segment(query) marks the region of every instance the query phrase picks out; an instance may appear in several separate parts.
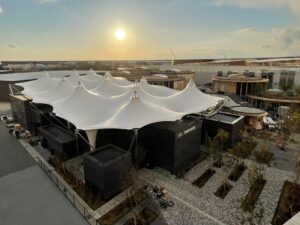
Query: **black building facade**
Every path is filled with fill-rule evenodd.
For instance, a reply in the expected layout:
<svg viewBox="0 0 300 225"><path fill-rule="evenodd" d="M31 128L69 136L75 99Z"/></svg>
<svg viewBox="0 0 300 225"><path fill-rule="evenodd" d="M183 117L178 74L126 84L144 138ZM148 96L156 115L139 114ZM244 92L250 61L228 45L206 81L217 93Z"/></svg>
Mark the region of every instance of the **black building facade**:
<svg viewBox="0 0 300 225"><path fill-rule="evenodd" d="M71 131L56 125L51 125L47 126L41 127L38 130L39 135L41 138L41 146L47 149L60 160L64 161L79 155L89 150L89 146L82 140L76 137L75 133Z"/></svg>
<svg viewBox="0 0 300 225"><path fill-rule="evenodd" d="M84 155L84 168L85 180L87 187L91 188L105 200L109 200L117 194L121 192L126 187L128 180L128 174L132 166L131 161L131 156L130 152L124 150L116 146L112 145L107 145L94 151L88 153Z"/></svg>
<svg viewBox="0 0 300 225"><path fill-rule="evenodd" d="M9 97L11 105L11 109L12 115L14 120L21 124L22 127L27 130L32 131L33 127L32 121L31 108L30 104L31 100L20 95L9 95Z"/></svg>
<svg viewBox="0 0 300 225"><path fill-rule="evenodd" d="M245 121L244 117L242 116L232 114L223 112L218 112L204 119L203 125L202 142L203 144L207 144L209 139L211 139L215 137L219 129L222 129L226 131L230 134L230 140L231 144L240 139L240 132L244 129Z"/></svg>
<svg viewBox="0 0 300 225"><path fill-rule="evenodd" d="M142 149L145 153L147 162L151 167L156 166L161 167L169 171L174 174L179 174L183 170L201 154L200 148L201 144L202 120L198 119L183 119L178 121L172 122L163 122L150 125L147 127L142 135Z"/></svg>

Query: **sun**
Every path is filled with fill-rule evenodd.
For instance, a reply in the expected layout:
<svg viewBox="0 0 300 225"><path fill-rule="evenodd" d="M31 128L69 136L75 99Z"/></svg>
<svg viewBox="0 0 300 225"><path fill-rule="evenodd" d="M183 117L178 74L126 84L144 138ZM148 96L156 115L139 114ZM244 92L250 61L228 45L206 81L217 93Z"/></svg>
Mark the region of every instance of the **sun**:
<svg viewBox="0 0 300 225"><path fill-rule="evenodd" d="M120 41L124 40L125 39L127 35L125 30L121 28L119 28L115 30L115 38Z"/></svg>

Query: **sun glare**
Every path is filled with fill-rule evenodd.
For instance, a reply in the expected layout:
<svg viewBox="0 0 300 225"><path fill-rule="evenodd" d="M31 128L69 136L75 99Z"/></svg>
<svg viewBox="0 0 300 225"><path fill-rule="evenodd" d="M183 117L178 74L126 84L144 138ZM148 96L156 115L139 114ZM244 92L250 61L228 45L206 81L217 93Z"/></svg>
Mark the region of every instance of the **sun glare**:
<svg viewBox="0 0 300 225"><path fill-rule="evenodd" d="M116 39L121 41L125 39L126 37L126 31L124 29L120 28L119 27L116 31L115 29L115 37Z"/></svg>

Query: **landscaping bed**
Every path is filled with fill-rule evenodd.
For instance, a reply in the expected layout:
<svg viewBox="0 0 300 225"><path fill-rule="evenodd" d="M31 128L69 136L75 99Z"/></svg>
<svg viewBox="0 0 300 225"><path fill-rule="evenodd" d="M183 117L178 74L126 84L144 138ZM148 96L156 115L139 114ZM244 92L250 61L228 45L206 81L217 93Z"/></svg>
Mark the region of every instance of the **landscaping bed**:
<svg viewBox="0 0 300 225"><path fill-rule="evenodd" d="M256 147L257 146L257 142L237 142L233 147L229 149L229 152L233 155L237 156L237 157L245 159L249 157L252 153L253 151Z"/></svg>
<svg viewBox="0 0 300 225"><path fill-rule="evenodd" d="M224 199L232 188L233 186L228 183L223 183L218 189L215 193L216 196L222 199Z"/></svg>
<svg viewBox="0 0 300 225"><path fill-rule="evenodd" d="M228 178L232 181L236 182L242 175L247 168L244 164L239 164L235 166L233 170L230 174Z"/></svg>
<svg viewBox="0 0 300 225"><path fill-rule="evenodd" d="M55 170L66 183L84 200L86 204L88 204L91 209L96 210L106 202L97 195L95 194L85 186L85 184L81 182L77 179L69 172L62 166L62 162L55 158L49 158L49 164L53 166Z"/></svg>
<svg viewBox="0 0 300 225"><path fill-rule="evenodd" d="M209 154L205 152L201 152L199 156L199 157L190 163L188 166L178 173L177 172L177 177L181 178L196 165L201 162L205 160L209 155Z"/></svg>
<svg viewBox="0 0 300 225"><path fill-rule="evenodd" d="M253 183L250 189L245 198L242 202L242 209L245 211L252 212L255 207L255 205L267 181L262 178L257 178Z"/></svg>
<svg viewBox="0 0 300 225"><path fill-rule="evenodd" d="M198 179L193 182L193 185L195 185L199 187L199 188L203 187L208 180L215 174L215 170L209 169L207 169Z"/></svg>
<svg viewBox="0 0 300 225"><path fill-rule="evenodd" d="M262 163L268 164L272 161L274 154L268 150L258 150L254 152L255 157L257 162Z"/></svg>
<svg viewBox="0 0 300 225"><path fill-rule="evenodd" d="M101 224L102 225L111 225L113 224L126 214L133 208L139 204L149 196L145 193L145 192L141 191L138 192L133 195L135 196L129 197L123 201L111 210L97 220L97 222Z"/></svg>
<svg viewBox="0 0 300 225"><path fill-rule="evenodd" d="M274 214L272 222L273 225L281 225L283 224L291 218L298 212L300 211L300 185L286 181L284 184L277 206L277 207Z"/></svg>
<svg viewBox="0 0 300 225"><path fill-rule="evenodd" d="M219 159L215 161L213 165L214 167L221 168L224 164L222 160L223 159Z"/></svg>
<svg viewBox="0 0 300 225"><path fill-rule="evenodd" d="M101 206L105 203L107 202L103 200L99 196L95 194L90 190L89 191L85 185L85 184L78 182L74 176L66 170L65 171L61 168L57 168L57 166L55 169L58 174L63 178L65 182L69 184L72 188L93 210L99 209L98 208Z"/></svg>
<svg viewBox="0 0 300 225"><path fill-rule="evenodd" d="M125 222L124 225L150 225L158 216L155 212L147 207L145 208L137 214L135 215L136 221L136 223L135 224L134 218L132 218Z"/></svg>
<svg viewBox="0 0 300 225"><path fill-rule="evenodd" d="M222 159L222 158L215 160L213 166L214 164L214 167L220 168L225 165L224 164L224 163Z"/></svg>

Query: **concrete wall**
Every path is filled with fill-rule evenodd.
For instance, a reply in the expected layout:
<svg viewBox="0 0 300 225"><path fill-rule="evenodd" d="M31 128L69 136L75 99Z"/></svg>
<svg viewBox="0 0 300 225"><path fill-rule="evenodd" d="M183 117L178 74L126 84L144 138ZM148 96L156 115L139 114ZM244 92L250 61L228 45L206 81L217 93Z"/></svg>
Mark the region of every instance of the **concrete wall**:
<svg viewBox="0 0 300 225"><path fill-rule="evenodd" d="M247 70L250 71L255 72L255 76L260 76L262 70L266 70L269 72L274 72L274 79L273 81L274 87L277 87L279 83L281 70L287 70L296 71L295 81L295 85L300 85L300 68L285 68L281 67L259 66L235 66L213 65L190 64L183 64L172 66L172 64L171 63L167 64L168 63L159 66L159 68L163 70L172 69L178 69L183 71L185 70L189 71L193 71L195 73L195 77L194 79L197 85L203 85L203 84L212 82L212 77L216 75L218 71L223 71L223 74L227 74L228 71L231 71L235 73L242 73Z"/></svg>

